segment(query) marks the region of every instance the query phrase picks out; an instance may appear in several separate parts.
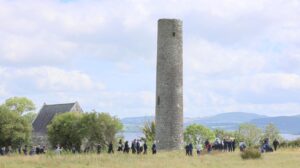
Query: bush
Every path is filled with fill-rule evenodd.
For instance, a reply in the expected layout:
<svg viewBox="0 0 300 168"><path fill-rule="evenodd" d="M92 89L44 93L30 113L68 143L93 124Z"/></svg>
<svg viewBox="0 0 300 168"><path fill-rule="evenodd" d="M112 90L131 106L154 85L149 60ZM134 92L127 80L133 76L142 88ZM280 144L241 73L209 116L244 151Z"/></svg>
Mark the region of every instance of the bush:
<svg viewBox="0 0 300 168"><path fill-rule="evenodd" d="M298 139L296 140L290 141L288 144L289 146L293 148L300 147L300 139Z"/></svg>
<svg viewBox="0 0 300 168"><path fill-rule="evenodd" d="M241 154L241 158L244 159L257 159L261 158L261 154L257 149L253 148L249 148L247 149L243 152Z"/></svg>
<svg viewBox="0 0 300 168"><path fill-rule="evenodd" d="M288 148L299 148L300 146L300 139L295 139L297 140L289 141L283 141L281 142L279 147Z"/></svg>

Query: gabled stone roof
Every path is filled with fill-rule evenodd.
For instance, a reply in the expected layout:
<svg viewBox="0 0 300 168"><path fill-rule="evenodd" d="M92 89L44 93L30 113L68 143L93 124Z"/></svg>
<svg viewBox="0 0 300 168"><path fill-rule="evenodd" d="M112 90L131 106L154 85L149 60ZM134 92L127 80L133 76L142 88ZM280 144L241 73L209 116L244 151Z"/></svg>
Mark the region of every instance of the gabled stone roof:
<svg viewBox="0 0 300 168"><path fill-rule="evenodd" d="M79 112L83 112L81 108L77 102L73 102L75 103L60 104L56 104L48 105L44 104L35 120L34 120L32 124L34 133L35 132L38 133L46 134L47 130L47 125L51 122L55 115L67 112L77 111Z"/></svg>

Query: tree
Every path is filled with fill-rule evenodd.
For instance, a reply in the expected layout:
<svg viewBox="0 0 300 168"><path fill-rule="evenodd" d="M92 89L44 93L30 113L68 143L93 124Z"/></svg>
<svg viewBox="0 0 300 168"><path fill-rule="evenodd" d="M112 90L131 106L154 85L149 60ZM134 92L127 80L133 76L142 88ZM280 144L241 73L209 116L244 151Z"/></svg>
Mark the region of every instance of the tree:
<svg viewBox="0 0 300 168"><path fill-rule="evenodd" d="M184 134L184 138L185 142L190 143L190 142L194 144L202 143L206 140L209 139L207 140L213 141L215 139L215 135L213 131L212 131L208 128L204 126L196 124L192 124L185 129Z"/></svg>
<svg viewBox="0 0 300 168"><path fill-rule="evenodd" d="M25 97L13 97L8 99L7 99L4 104L6 106L12 111L18 113L20 115L24 114L25 113L30 111L35 110L35 106L33 102L29 99Z"/></svg>
<svg viewBox="0 0 300 168"><path fill-rule="evenodd" d="M74 145L78 150L80 147L83 139L85 134L84 135L83 129L81 124L81 120L83 116L83 114L78 112L68 112L55 116L50 125L48 125L48 138L53 147L59 144L65 148L70 150Z"/></svg>
<svg viewBox="0 0 300 168"><path fill-rule="evenodd" d="M85 145L92 147L96 144L99 144L104 147L104 146L109 144L109 142L114 141L117 133L122 130L123 126L118 118L110 116L108 113L95 113L97 112L90 113L68 112L55 116L51 123L48 127L48 135L50 143L54 146L58 144L62 145L65 149L71 149L74 145L78 150L85 140Z"/></svg>
<svg viewBox="0 0 300 168"><path fill-rule="evenodd" d="M272 123L268 124L265 128L263 135L263 137L264 139L268 138L270 142L272 142L276 139L281 141L283 138L279 135L279 131L277 127L273 124Z"/></svg>
<svg viewBox="0 0 300 168"><path fill-rule="evenodd" d="M239 141L243 141L245 142L247 146L252 147L259 144L261 137L262 133L261 129L252 124L241 124L236 134L236 139Z"/></svg>
<svg viewBox="0 0 300 168"><path fill-rule="evenodd" d="M147 142L154 142L155 138L155 123L153 120L152 122L148 121L149 122L145 122L144 127L143 125L142 130L145 136Z"/></svg>
<svg viewBox="0 0 300 168"><path fill-rule="evenodd" d="M223 140L223 139L227 139L231 137L234 137L234 132L224 131L226 130L220 129L215 129L214 132L215 136L220 139Z"/></svg>
<svg viewBox="0 0 300 168"><path fill-rule="evenodd" d="M7 146L9 146L16 147L28 142L30 138L31 127L30 126L26 120L18 114L14 112L10 111L8 107L4 105L0 105L0 144Z"/></svg>
<svg viewBox="0 0 300 168"><path fill-rule="evenodd" d="M32 124L32 123L37 116L37 113L33 112L27 112L27 113L21 116L24 118L31 126Z"/></svg>
<svg viewBox="0 0 300 168"><path fill-rule="evenodd" d="M110 144L108 143L115 140L115 135L123 129L123 126L119 119L115 117L110 116L108 113L100 113L94 112L92 113L87 113L83 116L82 121L81 121L84 128L85 136L86 139L89 146L93 146L95 144L99 144L103 146Z"/></svg>

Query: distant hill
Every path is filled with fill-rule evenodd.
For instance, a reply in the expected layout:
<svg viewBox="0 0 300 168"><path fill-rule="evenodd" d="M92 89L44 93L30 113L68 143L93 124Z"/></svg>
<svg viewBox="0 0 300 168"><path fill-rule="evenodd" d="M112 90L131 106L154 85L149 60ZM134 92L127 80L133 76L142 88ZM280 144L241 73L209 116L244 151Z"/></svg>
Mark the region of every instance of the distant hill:
<svg viewBox="0 0 300 168"><path fill-rule="evenodd" d="M224 113L209 117L195 119L189 122L194 123L204 124L209 123L241 123L248 122L254 119L264 118L268 116L251 113L239 112L230 112L228 113ZM187 124L189 124L188 122Z"/></svg>
<svg viewBox="0 0 300 168"><path fill-rule="evenodd" d="M300 135L300 115L293 116L289 116L269 117L268 116L251 113L239 112L231 112L225 113L215 115L210 117L196 118L184 118L184 127L195 123L204 125L212 129L220 128L227 130L236 130L241 123L251 123L256 125L261 128L264 128L267 124L272 123L277 126L281 133L287 134L291 134ZM125 127L125 132L141 132L141 129L145 122L154 120L154 116L145 116L143 117L135 117L125 118L121 120Z"/></svg>
<svg viewBox="0 0 300 168"><path fill-rule="evenodd" d="M154 116L146 116L142 117L130 117L121 119L121 121L123 124L125 128L125 132L141 132L141 129L144 124L145 123L149 121L154 121Z"/></svg>
<svg viewBox="0 0 300 168"><path fill-rule="evenodd" d="M255 119L251 121L250 122L261 128L263 128L270 123L271 123L277 126L281 133L290 134L295 134L300 135L300 116L298 115L294 116L287 116L269 117L265 118Z"/></svg>
<svg viewBox="0 0 300 168"><path fill-rule="evenodd" d="M144 124L145 122L152 121L154 120L154 116L145 116L141 117L130 117L121 119L122 123L125 124Z"/></svg>

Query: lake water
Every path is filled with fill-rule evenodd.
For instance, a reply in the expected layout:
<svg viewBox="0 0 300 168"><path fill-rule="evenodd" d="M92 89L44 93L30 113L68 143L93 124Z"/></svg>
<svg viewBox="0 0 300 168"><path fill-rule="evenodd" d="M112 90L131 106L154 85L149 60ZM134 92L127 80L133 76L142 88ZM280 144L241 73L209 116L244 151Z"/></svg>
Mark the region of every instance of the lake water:
<svg viewBox="0 0 300 168"><path fill-rule="evenodd" d="M279 134L286 140L290 140L288 141L299 139L300 137L300 135L286 134Z"/></svg>
<svg viewBox="0 0 300 168"><path fill-rule="evenodd" d="M134 140L135 139L141 139L139 138L144 137L144 134L141 132L126 132L122 133L119 135L123 136L126 141L130 141L129 142Z"/></svg>

